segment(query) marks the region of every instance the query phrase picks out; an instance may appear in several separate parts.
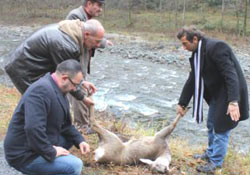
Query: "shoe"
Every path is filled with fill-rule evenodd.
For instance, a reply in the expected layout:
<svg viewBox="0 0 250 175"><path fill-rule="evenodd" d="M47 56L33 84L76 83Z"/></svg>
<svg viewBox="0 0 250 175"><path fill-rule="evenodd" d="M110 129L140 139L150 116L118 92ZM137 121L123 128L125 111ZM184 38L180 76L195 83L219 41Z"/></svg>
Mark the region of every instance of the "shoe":
<svg viewBox="0 0 250 175"><path fill-rule="evenodd" d="M211 162L207 163L208 164L198 166L196 169L198 172L201 172L209 174L214 174L216 169L216 165Z"/></svg>
<svg viewBox="0 0 250 175"><path fill-rule="evenodd" d="M205 152L201 154L194 154L193 157L195 159L200 159L205 161L209 161L209 157L208 156Z"/></svg>
<svg viewBox="0 0 250 175"><path fill-rule="evenodd" d="M82 135L84 132L85 131L88 129L88 125L81 125L77 123L74 124L74 125L78 132L80 132Z"/></svg>
<svg viewBox="0 0 250 175"><path fill-rule="evenodd" d="M86 131L86 135L89 135L97 133L94 131L94 129L93 131L91 127L88 127Z"/></svg>

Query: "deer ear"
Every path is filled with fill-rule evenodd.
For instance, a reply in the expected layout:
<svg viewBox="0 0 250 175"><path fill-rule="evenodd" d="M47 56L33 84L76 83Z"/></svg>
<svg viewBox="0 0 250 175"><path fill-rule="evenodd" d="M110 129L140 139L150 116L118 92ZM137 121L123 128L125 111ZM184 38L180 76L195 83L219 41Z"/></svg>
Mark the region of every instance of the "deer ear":
<svg viewBox="0 0 250 175"><path fill-rule="evenodd" d="M153 164L153 161L149 159L139 159L140 161L146 164L151 165Z"/></svg>

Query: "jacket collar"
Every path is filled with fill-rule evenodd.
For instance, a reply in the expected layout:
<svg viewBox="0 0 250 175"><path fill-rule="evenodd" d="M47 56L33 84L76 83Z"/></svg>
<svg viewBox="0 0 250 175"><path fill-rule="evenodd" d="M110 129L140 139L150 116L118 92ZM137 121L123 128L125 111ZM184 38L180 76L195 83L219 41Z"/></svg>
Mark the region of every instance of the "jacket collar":
<svg viewBox="0 0 250 175"><path fill-rule="evenodd" d="M200 60L201 58L200 63L200 69L201 73L202 73L204 66L205 59L206 55L206 40L208 39L204 38L202 39L201 54ZM190 60L189 60L192 67L193 69L194 64L193 66L194 55L196 51L197 53L198 49L194 52L192 52L192 56L191 56Z"/></svg>
<svg viewBox="0 0 250 175"><path fill-rule="evenodd" d="M53 88L56 95L57 99L61 105L66 115L68 114L68 109L69 105L66 95L62 93L62 92L56 83L51 76L50 73L47 73L45 76L45 78L47 78L51 84Z"/></svg>

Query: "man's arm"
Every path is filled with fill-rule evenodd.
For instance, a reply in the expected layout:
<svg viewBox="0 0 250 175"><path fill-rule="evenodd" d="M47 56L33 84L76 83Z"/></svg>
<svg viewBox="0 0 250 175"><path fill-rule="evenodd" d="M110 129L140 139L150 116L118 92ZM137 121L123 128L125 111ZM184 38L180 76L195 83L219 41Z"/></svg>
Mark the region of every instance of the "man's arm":
<svg viewBox="0 0 250 175"><path fill-rule="evenodd" d="M71 116L66 117L68 118L63 127L61 132L62 136L66 138L66 140L72 141L75 146L79 149L80 148L79 146L81 142L85 142L85 140L81 134L76 129L72 124L69 117Z"/></svg>
<svg viewBox="0 0 250 175"><path fill-rule="evenodd" d="M233 121L238 121L240 117L239 104L238 106L239 96L239 91L240 93L239 86L239 81L238 76L236 70L235 64L232 57L233 55L231 48L226 44L223 42L219 42L215 44L215 45L212 53L210 53L212 58L215 63L225 82L228 98L228 108L227 112L230 116Z"/></svg>
<svg viewBox="0 0 250 175"><path fill-rule="evenodd" d="M185 113L185 110L189 103L193 94L194 90L194 79L193 72L192 70L189 74L189 76L182 90L181 95L179 99L178 106L177 104L176 111L178 115L179 113L182 117Z"/></svg>
<svg viewBox="0 0 250 175"><path fill-rule="evenodd" d="M179 99L179 103L177 103L181 106L186 107L189 103L193 94L194 90L194 79L193 72L192 70L189 74L189 76L182 90L181 95Z"/></svg>

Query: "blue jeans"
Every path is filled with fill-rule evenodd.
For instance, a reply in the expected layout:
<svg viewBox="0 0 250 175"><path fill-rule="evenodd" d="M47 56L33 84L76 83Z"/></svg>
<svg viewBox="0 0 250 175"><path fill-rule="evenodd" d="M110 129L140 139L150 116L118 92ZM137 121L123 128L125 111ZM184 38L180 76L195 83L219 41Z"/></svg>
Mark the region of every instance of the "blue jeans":
<svg viewBox="0 0 250 175"><path fill-rule="evenodd" d="M83 163L82 160L73 155L69 154L71 155L57 157L53 162L49 162L46 160L41 156L40 156L34 160L29 164L19 169L22 173L30 175L80 175L83 167ZM68 149L73 145L70 143L66 142L66 141L62 136L60 139L60 143L59 145L67 149Z"/></svg>
<svg viewBox="0 0 250 175"><path fill-rule="evenodd" d="M206 151L206 153L208 156L211 162L218 167L222 167L222 165L224 161L225 156L227 152L228 145L230 133L230 130L227 131L222 133L216 133L214 129L214 122L216 105L215 100L212 100L209 105L208 117L207 121L208 135L208 147Z"/></svg>

